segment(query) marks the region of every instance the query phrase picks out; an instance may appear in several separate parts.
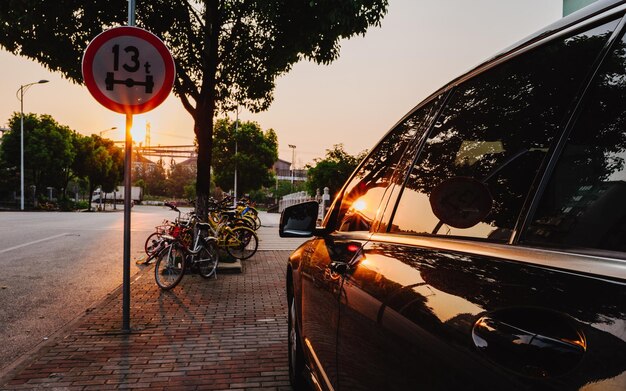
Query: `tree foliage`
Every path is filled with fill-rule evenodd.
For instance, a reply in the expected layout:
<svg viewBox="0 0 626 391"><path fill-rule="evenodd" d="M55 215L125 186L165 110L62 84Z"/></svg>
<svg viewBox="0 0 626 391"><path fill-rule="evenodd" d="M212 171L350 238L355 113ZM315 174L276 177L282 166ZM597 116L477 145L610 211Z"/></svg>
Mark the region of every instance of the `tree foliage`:
<svg viewBox="0 0 626 391"><path fill-rule="evenodd" d="M195 185L196 173L195 167L183 164L179 164L173 163L170 167L167 183L167 191L168 195L178 198L190 198L189 195L193 194L193 192L190 188L191 185Z"/></svg>
<svg viewBox="0 0 626 391"><path fill-rule="evenodd" d="M168 195L168 184L167 171L163 160L159 159L155 164L138 164L133 167L133 186L143 186L145 195L158 196L164 196Z"/></svg>
<svg viewBox="0 0 626 391"><path fill-rule="evenodd" d="M106 192L112 192L115 187L122 181L124 173L124 152L110 140L94 135L89 136L83 136L77 135L74 142L74 147L76 152L76 156L72 165L73 172L76 177L87 179L89 184L89 197L99 185Z"/></svg>
<svg viewBox="0 0 626 391"><path fill-rule="evenodd" d="M272 166L278 158L278 143L276 134L272 128L263 132L257 122L240 122L235 132L235 122L228 119L221 119L216 122L213 149L213 165L216 185L224 190L233 189L235 166L237 170L237 189L239 194L247 193L252 190L256 190L264 186L268 187L274 185L274 179L270 171Z"/></svg>
<svg viewBox="0 0 626 391"><path fill-rule="evenodd" d="M59 124L49 115L36 115L31 113L24 115L24 166L26 189L31 185L35 185L36 195L46 194L46 187L66 188L69 180L69 170L75 155L73 144L74 132L67 127ZM9 131L4 134L0 145L3 164L9 176L13 178L12 184L16 189L19 182L20 160L21 150L20 146L21 122L19 113L15 113L9 120Z"/></svg>
<svg viewBox="0 0 626 391"><path fill-rule="evenodd" d="M343 144L337 144L332 147L334 148L326 150L326 157L323 159L315 159L315 166L308 165L308 190L310 194L314 194L318 188L322 194L324 187L328 187L332 200L359 163L365 157L366 151L362 152L356 156L351 155L344 151Z"/></svg>
<svg viewBox="0 0 626 391"><path fill-rule="evenodd" d="M339 57L340 39L365 34L369 26L378 25L387 10L388 0L339 0L331 1L289 0L240 1L234 0L173 1L156 0L138 2L136 6L136 24L162 38L173 54L177 70L174 91L194 120L194 131L198 142L197 205L200 216L206 215L209 190L214 118L217 113L242 105L252 111L265 110L272 102L276 78L288 72L294 63L304 59L320 63L327 64ZM127 16L127 0L112 0L105 2L86 2L70 0L45 0L39 1L5 0L0 10L0 46L13 53L33 59L77 82L82 83L80 66L82 55L89 41L106 29L125 24Z"/></svg>

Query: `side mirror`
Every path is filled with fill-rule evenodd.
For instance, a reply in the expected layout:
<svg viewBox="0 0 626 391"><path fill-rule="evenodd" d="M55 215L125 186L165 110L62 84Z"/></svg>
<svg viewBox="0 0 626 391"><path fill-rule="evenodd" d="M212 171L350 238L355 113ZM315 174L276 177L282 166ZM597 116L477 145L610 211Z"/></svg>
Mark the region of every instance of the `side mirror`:
<svg viewBox="0 0 626 391"><path fill-rule="evenodd" d="M311 237L316 232L316 224L318 213L319 204L315 201L306 202L294 205L287 208L282 212L279 228L279 233L280 237L301 237L299 238Z"/></svg>

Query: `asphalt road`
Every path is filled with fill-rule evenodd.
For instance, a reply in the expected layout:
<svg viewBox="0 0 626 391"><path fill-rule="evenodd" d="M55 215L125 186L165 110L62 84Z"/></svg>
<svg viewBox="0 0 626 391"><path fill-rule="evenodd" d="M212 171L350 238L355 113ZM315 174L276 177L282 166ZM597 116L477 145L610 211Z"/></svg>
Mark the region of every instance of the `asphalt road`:
<svg viewBox="0 0 626 391"><path fill-rule="evenodd" d="M123 212L119 210L92 213L56 212L0 212L0 339L2 346L0 350L0 369L5 367L82 313L89 310L96 303L122 284L123 266ZM178 215L165 207L136 205L132 210L131 225L131 276L138 271L135 260L144 255L143 250L145 239L164 218L172 220Z"/></svg>

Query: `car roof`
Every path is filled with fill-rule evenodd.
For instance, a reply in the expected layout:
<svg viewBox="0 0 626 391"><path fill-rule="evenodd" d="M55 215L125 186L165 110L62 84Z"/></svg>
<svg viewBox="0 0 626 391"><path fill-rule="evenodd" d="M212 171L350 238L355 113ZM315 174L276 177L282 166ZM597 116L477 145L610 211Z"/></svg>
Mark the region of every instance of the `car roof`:
<svg viewBox="0 0 626 391"><path fill-rule="evenodd" d="M480 68L484 65L518 50L538 41L555 34L588 19L624 4L626 4L626 0L599 0L571 14L566 16L543 28L514 44L506 48L477 67L475 68Z"/></svg>

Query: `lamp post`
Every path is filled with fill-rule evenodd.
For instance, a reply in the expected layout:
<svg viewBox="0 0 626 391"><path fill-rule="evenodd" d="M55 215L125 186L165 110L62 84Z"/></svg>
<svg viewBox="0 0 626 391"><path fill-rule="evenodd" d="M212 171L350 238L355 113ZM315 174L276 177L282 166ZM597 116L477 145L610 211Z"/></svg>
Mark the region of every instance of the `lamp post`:
<svg viewBox="0 0 626 391"><path fill-rule="evenodd" d="M21 85L18 91L19 92L20 108L20 200L20 208L23 212L24 208L24 143L24 124L23 101L23 96L27 89L33 85L46 83L49 81L43 79L36 82L30 83L25 85Z"/></svg>
<svg viewBox="0 0 626 391"><path fill-rule="evenodd" d="M236 112L236 118L234 134L235 142L235 160L234 181L234 197L233 201L234 207L237 207L237 161L238 145L237 141L238 123L238 119L239 109L237 105Z"/></svg>
<svg viewBox="0 0 626 391"><path fill-rule="evenodd" d="M103 134L104 133L112 130L116 130L118 128L114 126L115 127L112 127L108 129L103 130L99 132L99 133L100 138Z"/></svg>
<svg viewBox="0 0 626 391"><path fill-rule="evenodd" d="M295 161L295 152L296 146L291 144L287 145L292 149L292 154L291 173L291 186L293 192L294 181Z"/></svg>

